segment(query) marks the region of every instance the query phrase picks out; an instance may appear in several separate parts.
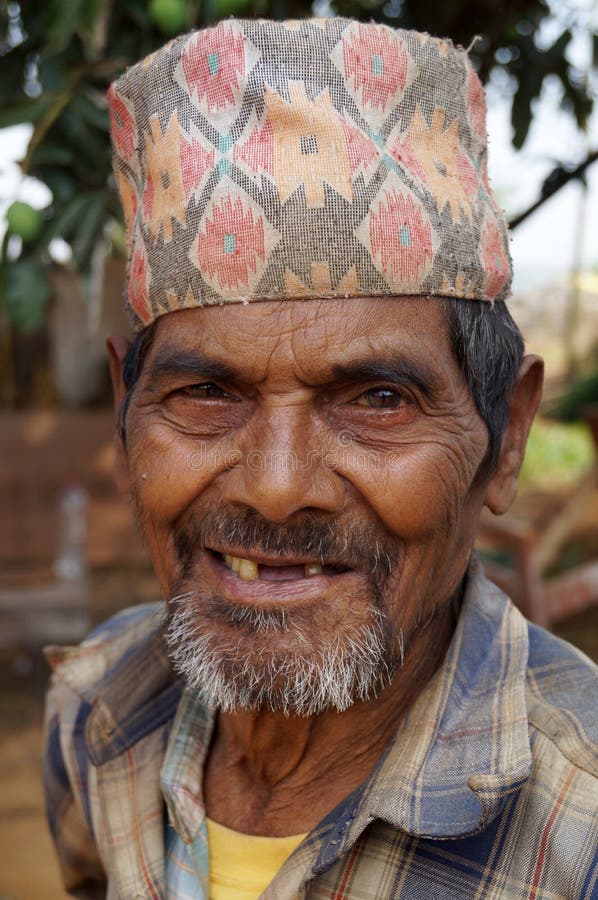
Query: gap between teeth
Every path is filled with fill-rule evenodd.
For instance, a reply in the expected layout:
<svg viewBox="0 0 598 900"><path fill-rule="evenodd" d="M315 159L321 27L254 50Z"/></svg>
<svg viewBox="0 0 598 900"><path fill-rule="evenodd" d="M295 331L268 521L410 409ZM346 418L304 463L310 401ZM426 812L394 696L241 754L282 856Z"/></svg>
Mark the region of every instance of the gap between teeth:
<svg viewBox="0 0 598 900"><path fill-rule="evenodd" d="M224 557L225 564L239 576L243 581L251 581L259 578L259 569L258 564L251 560L240 558L225 554ZM315 563L308 563L304 565L304 575L307 577L322 574L323 569L322 565Z"/></svg>

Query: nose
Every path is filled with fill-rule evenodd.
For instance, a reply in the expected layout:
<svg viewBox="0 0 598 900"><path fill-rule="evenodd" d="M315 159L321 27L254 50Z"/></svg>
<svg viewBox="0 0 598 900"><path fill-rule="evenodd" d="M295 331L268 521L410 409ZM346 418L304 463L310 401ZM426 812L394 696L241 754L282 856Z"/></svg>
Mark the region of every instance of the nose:
<svg viewBox="0 0 598 900"><path fill-rule="evenodd" d="M228 474L224 498L228 503L249 506L271 521L282 523L301 510L318 510L330 513L340 512L345 502L345 486L343 478L328 465L332 456L327 451L329 442L324 435L310 420L309 416L294 409L278 408L256 422L243 442L240 462Z"/></svg>

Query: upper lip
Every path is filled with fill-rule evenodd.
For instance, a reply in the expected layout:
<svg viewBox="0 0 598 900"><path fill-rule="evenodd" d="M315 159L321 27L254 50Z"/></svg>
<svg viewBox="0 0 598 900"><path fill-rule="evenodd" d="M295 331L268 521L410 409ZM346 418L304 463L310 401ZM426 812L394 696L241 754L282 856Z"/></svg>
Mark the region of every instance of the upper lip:
<svg viewBox="0 0 598 900"><path fill-rule="evenodd" d="M240 550L224 549L219 547L207 546L206 549L222 555L227 555L243 559L247 559L259 564L277 567L300 565L325 565L348 569L349 567L343 561L336 559L328 559L324 557L311 557L287 555L273 555L249 553L244 550Z"/></svg>

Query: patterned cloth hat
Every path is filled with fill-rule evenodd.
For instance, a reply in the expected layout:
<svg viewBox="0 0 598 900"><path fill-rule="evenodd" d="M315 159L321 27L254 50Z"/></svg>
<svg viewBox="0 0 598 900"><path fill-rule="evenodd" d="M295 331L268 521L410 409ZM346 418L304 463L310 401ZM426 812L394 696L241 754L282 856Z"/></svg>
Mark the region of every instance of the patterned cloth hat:
<svg viewBox="0 0 598 900"><path fill-rule="evenodd" d="M426 34L334 18L283 22L226 20L213 27L181 36L124 73L109 91L115 174L125 213L129 246L128 305L136 329L165 313L188 307L257 300L396 295L433 295L494 301L508 296L511 277L507 227L488 184L484 92L464 50Z"/></svg>

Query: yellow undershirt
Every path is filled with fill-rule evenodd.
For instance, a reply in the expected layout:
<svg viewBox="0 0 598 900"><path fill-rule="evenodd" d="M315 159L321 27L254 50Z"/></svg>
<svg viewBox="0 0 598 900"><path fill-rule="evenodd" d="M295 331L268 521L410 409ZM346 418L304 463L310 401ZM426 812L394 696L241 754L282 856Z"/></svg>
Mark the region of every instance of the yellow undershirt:
<svg viewBox="0 0 598 900"><path fill-rule="evenodd" d="M207 818L210 876L210 900L255 900L272 880L285 861L307 835L303 834L281 837L268 837L247 835L230 829Z"/></svg>

